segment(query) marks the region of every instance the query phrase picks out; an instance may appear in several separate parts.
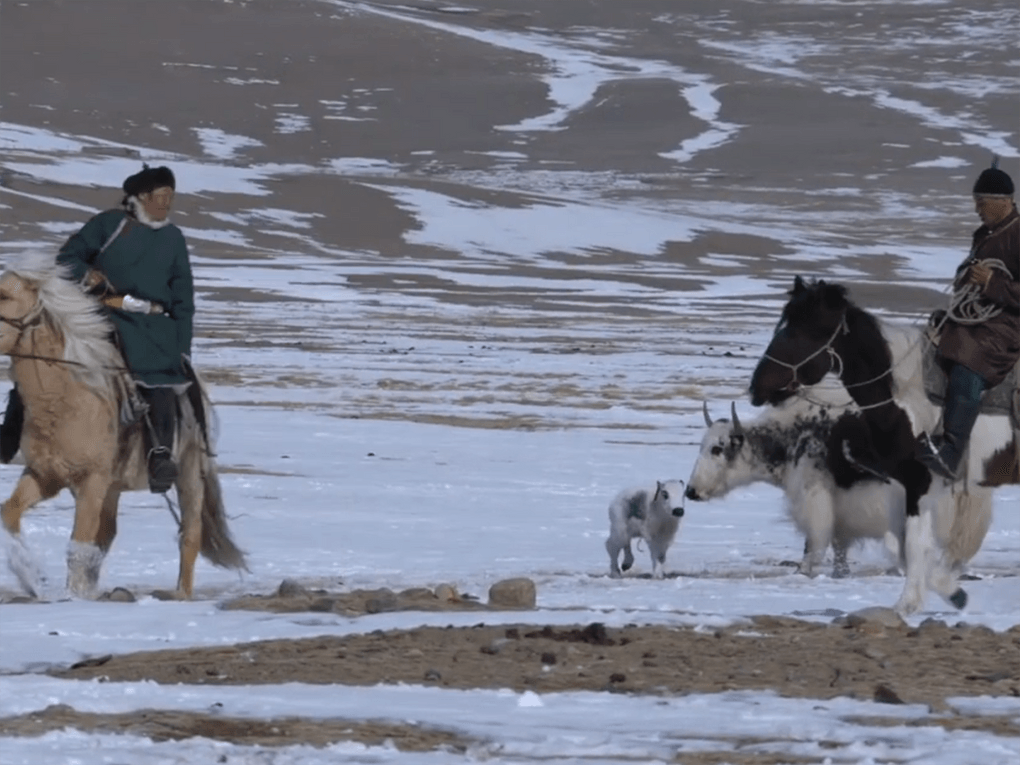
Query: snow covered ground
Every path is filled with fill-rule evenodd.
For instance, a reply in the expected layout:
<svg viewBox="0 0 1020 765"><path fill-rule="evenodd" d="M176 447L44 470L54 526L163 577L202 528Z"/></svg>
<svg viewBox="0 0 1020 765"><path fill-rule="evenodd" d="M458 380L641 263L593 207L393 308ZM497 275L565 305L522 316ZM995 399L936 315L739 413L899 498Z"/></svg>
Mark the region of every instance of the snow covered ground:
<svg viewBox="0 0 1020 765"><path fill-rule="evenodd" d="M0 737L3 765L226 763L561 763L683 761L684 752L770 752L800 763L1012 764L1020 755L1020 738L906 723L942 715L914 704L896 707L849 699L818 702L753 691L654 699L607 694L448 690L415 686L302 686L210 687L58 680L37 671L98 654L479 621L479 614L387 613L351 619L329 614L273 614L218 610L217 601L234 594L273 591L284 578L331 588L434 586L445 581L483 598L492 582L511 576L531 576L539 588L534 623L678 624L710 627L765 613L829 621L834 614L895 602L901 587L877 544L853 550L850 579L804 578L779 563L800 557L803 542L785 520L780 491L759 484L711 503L689 503L683 527L667 558L668 579L608 578L606 507L619 488L656 479L688 477L700 441L702 399L723 417L732 399L751 418L744 389L775 322L790 275L808 268L849 284L941 289L962 253L970 224L966 202L944 200L925 214L960 221L958 240L904 234L888 276L858 270L859 259L881 253L852 212L834 217L832 230L771 205L722 207L611 197L596 174L515 170L516 156L501 156L502 171L451 174L460 183L543 191L546 201L524 206L475 205L411 183L384 159L339 158L330 167L384 191L417 222L405 242L459 255L386 260L312 237L279 193L266 206L220 217L221 229L181 223L191 243L199 302L194 358L210 379L220 418L219 457L226 503L239 544L251 553L251 573L242 578L198 562L196 602L83 603L66 599L61 586L73 504L66 492L26 515L24 537L47 571L46 603L0 605L0 718L65 703L80 711L184 709L263 718L281 715L397 720L449 726L492 742L462 756L347 744L271 749L195 739L177 743L64 730L35 739ZM203 127L204 156L187 156L29 125L0 123L0 166L40 182L33 193L0 188L5 213L21 202L53 207L49 248L77 227L59 219L70 206L83 221L94 210L48 193L46 183L116 185L138 161L93 151L129 148L177 170L182 194L231 193L256 206L267 181L321 171L301 164L265 166L231 161L251 140ZM389 6L381 15L548 59L552 108L506 131L550 131L592 99L597 84L618 71L675 81L706 129L669 156L678 162L727 143L738 131L721 117L711 81L680 68L613 56L595 36L481 32L459 28L453 7L441 24ZM1020 622L1020 489L998 492L993 526L972 567L969 608L961 615L933 597L912 623L931 617L1006 629ZM160 498L135 493L122 501L120 532L100 582L141 592L174 586L177 570L176 527ZM977 125L918 100L893 98L881 80L859 79L839 88L831 71L819 81L832 92L948 132L932 170L959 174L966 145L1017 158L1015 125ZM707 231L764 237L787 244L789 254L766 269L741 256L711 253L686 265L656 260L666 241ZM777 38L734 47L719 27L715 46L750 68L799 81L801 41ZM1020 699L982 697L950 700L960 713L1020 717ZM546 253L586 255L612 250L634 255L594 261L572 272ZM882 208L893 219L905 204L921 211L932 200L889 197ZM278 235L279 248L245 256L250 236ZM902 716L904 725L873 727L847 717ZM21 468L0 467L0 495L7 497ZM990 89L1015 88L1014 74L983 74ZM7 241L0 247L0 263L39 241ZM889 304L883 313L916 322L918 313ZM521 621L515 613L484 615L487 623ZM637 552L636 574L651 570L646 553ZM16 580L4 569L0 589L15 590ZM982 29L982 16L955 29Z"/></svg>

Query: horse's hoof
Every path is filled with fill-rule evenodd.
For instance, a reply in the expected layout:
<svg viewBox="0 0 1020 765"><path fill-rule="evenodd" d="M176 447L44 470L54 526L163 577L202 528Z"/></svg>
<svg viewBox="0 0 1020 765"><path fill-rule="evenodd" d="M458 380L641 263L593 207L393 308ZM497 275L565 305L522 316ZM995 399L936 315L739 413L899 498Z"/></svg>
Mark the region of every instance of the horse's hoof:
<svg viewBox="0 0 1020 765"><path fill-rule="evenodd" d="M152 591L151 595L154 599L162 601L181 601L189 599L181 590L163 590L162 589Z"/></svg>
<svg viewBox="0 0 1020 765"><path fill-rule="evenodd" d="M19 537L13 537L8 553L8 568L16 578L23 591L31 598L40 600L47 582L41 566Z"/></svg>
<svg viewBox="0 0 1020 765"><path fill-rule="evenodd" d="M922 602L910 599L900 599L893 609L902 616L907 616L918 612L921 608Z"/></svg>
<svg viewBox="0 0 1020 765"><path fill-rule="evenodd" d="M963 610L967 606L968 597L966 593L962 588L958 588L948 599L951 604L959 610Z"/></svg>
<svg viewBox="0 0 1020 765"><path fill-rule="evenodd" d="M102 601L119 602L127 602L131 603L136 602L136 598L132 592L122 587L117 587L112 590L104 593L97 598Z"/></svg>

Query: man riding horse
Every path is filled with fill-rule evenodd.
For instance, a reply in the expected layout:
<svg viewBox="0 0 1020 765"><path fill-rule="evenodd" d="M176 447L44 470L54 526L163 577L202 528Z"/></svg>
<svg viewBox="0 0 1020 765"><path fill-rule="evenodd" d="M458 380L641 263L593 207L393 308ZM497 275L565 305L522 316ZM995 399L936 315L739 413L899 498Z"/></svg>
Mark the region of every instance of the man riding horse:
<svg viewBox="0 0 1020 765"><path fill-rule="evenodd" d="M921 435L918 457L931 471L953 480L979 413L983 392L1003 382L1020 358L1020 217L1013 199L1014 187L1012 179L994 163L981 173L973 189L975 209L983 224L974 233L970 253L957 269L951 308L944 317L938 349L938 359L948 375L943 414L943 432L941 436Z"/></svg>
<svg viewBox="0 0 1020 765"><path fill-rule="evenodd" d="M56 259L69 268L70 276L101 301L116 331L116 341L147 410L144 415L150 491L164 493L174 485L179 471L172 458L177 415L177 394L186 391L195 379L190 364L194 302L193 282L187 246L182 231L168 220L175 193L175 178L169 167L144 168L124 181L122 207L97 214L66 241ZM13 457L20 439L20 428L13 432L22 417L17 388L11 391L4 423L0 456L5 463Z"/></svg>

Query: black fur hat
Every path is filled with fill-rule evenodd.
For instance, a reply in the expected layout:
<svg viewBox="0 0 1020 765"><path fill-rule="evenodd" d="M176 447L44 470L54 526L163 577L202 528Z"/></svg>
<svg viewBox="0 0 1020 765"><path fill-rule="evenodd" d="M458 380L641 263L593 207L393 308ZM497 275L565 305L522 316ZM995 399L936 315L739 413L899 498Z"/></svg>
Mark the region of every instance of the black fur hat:
<svg viewBox="0 0 1020 765"><path fill-rule="evenodd" d="M165 166L150 168L147 164L143 164L142 170L135 174L128 177L123 183L122 187L125 195L129 197L151 192L156 188L167 187L175 190L175 178L171 170Z"/></svg>
<svg viewBox="0 0 1020 765"><path fill-rule="evenodd" d="M985 169L979 176L973 188L973 194L985 196L1006 197L1012 197L1014 193L1014 183L1008 174L998 168L998 157L995 157L990 168Z"/></svg>

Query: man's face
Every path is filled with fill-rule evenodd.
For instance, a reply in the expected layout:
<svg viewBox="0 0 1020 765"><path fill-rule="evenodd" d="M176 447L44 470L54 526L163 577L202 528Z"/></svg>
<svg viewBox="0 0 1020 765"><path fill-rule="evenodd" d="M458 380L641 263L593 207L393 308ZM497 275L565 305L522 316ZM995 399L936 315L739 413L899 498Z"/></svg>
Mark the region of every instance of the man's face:
<svg viewBox="0 0 1020 765"><path fill-rule="evenodd" d="M139 199L147 215L152 219L158 221L165 220L169 214L174 197L174 190L169 187L158 187L151 192L139 194Z"/></svg>
<svg viewBox="0 0 1020 765"><path fill-rule="evenodd" d="M989 196L975 195L975 210L982 222L987 226L993 226L1000 221L1007 217L1011 211L1013 206L1011 198L1005 197L993 197Z"/></svg>

